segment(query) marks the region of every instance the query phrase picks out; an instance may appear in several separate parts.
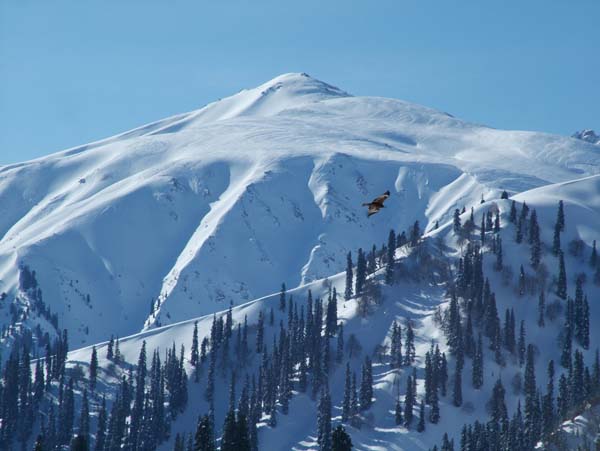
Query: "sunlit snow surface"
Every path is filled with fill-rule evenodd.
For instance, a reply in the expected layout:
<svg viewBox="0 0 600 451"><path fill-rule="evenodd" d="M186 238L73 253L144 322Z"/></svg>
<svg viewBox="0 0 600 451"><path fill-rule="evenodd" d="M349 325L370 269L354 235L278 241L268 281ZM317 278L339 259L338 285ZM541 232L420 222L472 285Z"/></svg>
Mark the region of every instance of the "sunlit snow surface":
<svg viewBox="0 0 600 451"><path fill-rule="evenodd" d="M346 252L385 241L389 229L403 230L418 219L425 228L447 221L454 208L477 204L482 195L486 198L498 197L501 189L517 192L599 173L600 154L597 147L575 139L539 133L496 130L456 119L448 114L398 100L372 97L357 97L303 74L287 74L192 112L160 121L117 136L28 162L0 168L0 291L14 292L19 262L35 268L46 302L59 316L60 326L70 329L73 346L92 343L114 334L123 335L209 313L268 294L283 281L290 288L343 270ZM393 192L383 211L368 220L361 204L388 189ZM160 299L160 310L150 315L151 301ZM90 306L83 301L90 294Z"/></svg>

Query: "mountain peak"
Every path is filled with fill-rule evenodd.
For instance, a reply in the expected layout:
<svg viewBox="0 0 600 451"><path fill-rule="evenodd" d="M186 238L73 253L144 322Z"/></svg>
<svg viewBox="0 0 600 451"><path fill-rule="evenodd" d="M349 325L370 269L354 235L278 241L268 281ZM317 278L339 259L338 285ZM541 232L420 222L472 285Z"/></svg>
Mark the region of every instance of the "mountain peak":
<svg viewBox="0 0 600 451"><path fill-rule="evenodd" d="M304 105L334 98L349 97L348 93L336 87L311 77L305 73L284 73L254 88L245 89L231 96L212 103L196 112L194 121L202 123L245 116L261 117L272 116L282 111Z"/></svg>
<svg viewBox="0 0 600 451"><path fill-rule="evenodd" d="M600 136L597 135L594 130L590 129L583 129L583 130L575 132L572 136L574 138L582 140L588 142L592 144L600 144Z"/></svg>

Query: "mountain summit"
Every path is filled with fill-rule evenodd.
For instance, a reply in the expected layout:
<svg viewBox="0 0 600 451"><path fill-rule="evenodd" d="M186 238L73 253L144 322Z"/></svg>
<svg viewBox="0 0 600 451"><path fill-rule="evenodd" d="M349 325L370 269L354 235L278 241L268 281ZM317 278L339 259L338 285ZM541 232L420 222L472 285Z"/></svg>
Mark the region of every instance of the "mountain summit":
<svg viewBox="0 0 600 451"><path fill-rule="evenodd" d="M0 307L17 313L3 317L6 324L37 322L36 300L26 297L18 280L25 267L35 271L43 303L55 316L58 329L68 328L74 343L84 344L205 314L269 294L276 283L284 282L291 288L342 270L347 252L359 246L366 248L392 228L405 230L417 219L425 230L450 219L453 210L507 190L513 193L599 173L600 155L583 142L544 133L497 130L465 122L433 109L394 99L351 96L342 90L304 74L285 74L194 111L168 118L107 139L31 161L0 168L0 270L1 290L11 300ZM384 211L369 219L360 205L389 189L392 193Z"/></svg>

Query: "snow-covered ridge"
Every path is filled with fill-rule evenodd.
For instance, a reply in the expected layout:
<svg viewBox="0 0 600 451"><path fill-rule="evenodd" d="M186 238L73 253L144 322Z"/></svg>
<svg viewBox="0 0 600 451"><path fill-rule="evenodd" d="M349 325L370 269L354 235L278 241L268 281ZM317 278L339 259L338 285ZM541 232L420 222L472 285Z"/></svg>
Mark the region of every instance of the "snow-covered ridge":
<svg viewBox="0 0 600 451"><path fill-rule="evenodd" d="M498 197L501 189L516 192L600 173L600 155L595 146L569 138L539 133L496 130L455 119L448 114L398 100L375 97L354 97L337 88L303 74L287 74L194 111L150 124L114 137L31 161L0 168L0 290L10 294L1 308L7 312L18 286L18 265L22 263L35 270L46 303L58 314L60 326L68 328L75 346L191 318L266 295L281 281L292 287L341 271L347 251L379 242L389 229L404 230L417 218L427 231L438 221L448 221L454 208L475 204L482 198ZM385 210L368 220L361 204L388 189L393 192Z"/></svg>

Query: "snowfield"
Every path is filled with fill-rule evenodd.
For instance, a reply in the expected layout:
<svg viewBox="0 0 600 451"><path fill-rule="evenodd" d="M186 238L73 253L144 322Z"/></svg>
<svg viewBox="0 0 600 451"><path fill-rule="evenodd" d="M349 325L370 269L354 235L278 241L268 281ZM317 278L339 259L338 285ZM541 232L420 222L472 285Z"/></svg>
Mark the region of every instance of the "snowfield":
<svg viewBox="0 0 600 451"><path fill-rule="evenodd" d="M477 227L483 213L500 211L505 271L494 271L495 257L487 241L483 265L496 299L500 319L510 307L527 326L527 343L535 344L539 387L545 387L545 364L549 359L560 360L559 334L564 321L559 317L538 328L538 293L518 293L519 266L532 278L529 243L515 244L516 226L508 221L512 200L536 210L542 241L542 268L547 280L547 304L554 302L558 260L551 251L558 201L565 201L566 226L561 238L566 260L568 291L572 297L576 278L586 273L585 291L589 299L591 324L600 316L600 293L588 263L593 241L600 238L600 147L578 139L541 133L499 130L465 122L439 111L393 99L354 96L305 74L287 74L192 112L165 119L107 139L28 162L0 167L0 294L0 323L14 331L25 326L56 334L56 330L35 306L36 300L19 282L20 266L33 270L45 305L57 315L58 329L69 330L69 368L81 367L86 374L93 343L100 359L99 389L91 398L93 431L101 393L110 403L125 371L106 359L107 339L118 335L124 360L134 365L144 340L149 354L185 345L189 392L188 408L173 421L169 440L161 445L162 450L173 449L176 433L193 433L199 414L207 413L205 365L199 384L194 382L188 356L196 321L200 339L210 336L213 314L222 315L232 303L234 325L248 323L253 345L259 314L275 310L274 324L265 328L265 342L270 345L288 314L278 310L278 289L284 282L296 302L304 307L308 294L326 300L333 287L338 291L338 316L347 335L358 337L362 350L349 363L358 373L366 355L373 358L374 403L360 428L347 427L357 450L426 450L439 444L445 431L459 443L462 424L488 418L487 404L497 378L503 380L509 414L513 414L522 395L516 380L523 371L515 357L507 354L506 367L495 363L490 352L485 354L484 386L477 390L471 387L471 359L467 357L463 377L463 406L455 408L450 395L440 398L441 420L422 433L394 424L394 408L399 387L403 394L409 369L392 370L382 350L390 344L392 322L414 322L416 358L419 397L424 393L424 357L432 342L449 351L435 311L449 303L447 280L440 273L453 270L466 248L453 231L453 211L467 209L461 216L463 225L473 211ZM367 316L359 314L358 298L344 299L346 254L385 244L390 230L408 231L416 220L425 233L422 250L435 266L422 270L425 257L406 245L395 250L402 277L396 285L384 285L382 268L370 276L381 291L382 303ZM279 415L277 428L270 427L266 415L259 425L260 450L318 450L315 400L296 391L290 403L290 415ZM334 424L340 421L345 377L345 365L336 365L329 374ZM215 396L215 423L219 433L226 413L229 382L218 378ZM362 204L389 189L392 193L383 210L369 219ZM590 328L590 349L583 351L588 364L600 340L600 328ZM252 352L246 370L251 375L260 368L261 356ZM570 432L593 416L585 413L562 428ZM581 240L581 254L566 252L575 240ZM2 337L3 347L11 346L11 334ZM449 356L450 376L456 363ZM564 370L557 365L555 382ZM500 199L505 189L512 198Z"/></svg>
<svg viewBox="0 0 600 451"><path fill-rule="evenodd" d="M45 303L58 315L60 326L70 329L73 343L83 345L208 313L266 295L281 281L292 287L341 271L347 251L380 242L390 228L402 231L417 218L428 231L436 221L445 222L454 208L474 204L482 197L498 197L500 189L516 192L599 173L600 153L597 146L575 139L539 133L496 130L458 120L445 113L394 99L353 96L304 74L284 74L260 86L213 103L197 111L162 120L117 136L28 162L0 167L0 292L14 293L17 287L17 267L22 263L36 270ZM386 209L370 221L360 204L388 189L393 192Z"/></svg>

